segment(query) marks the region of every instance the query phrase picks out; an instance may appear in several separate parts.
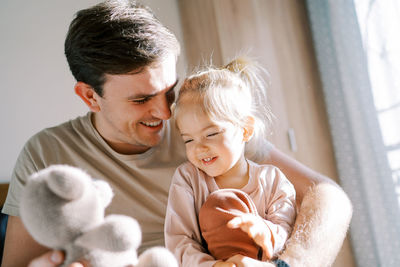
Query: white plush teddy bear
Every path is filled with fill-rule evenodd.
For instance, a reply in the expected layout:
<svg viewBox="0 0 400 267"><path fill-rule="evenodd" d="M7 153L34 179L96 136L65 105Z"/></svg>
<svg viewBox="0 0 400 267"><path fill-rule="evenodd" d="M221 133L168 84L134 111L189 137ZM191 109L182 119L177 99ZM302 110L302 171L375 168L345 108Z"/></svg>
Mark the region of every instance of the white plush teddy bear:
<svg viewBox="0 0 400 267"><path fill-rule="evenodd" d="M178 267L177 263L173 255L166 248L156 247L145 251L138 259L136 251L141 242L141 233L139 225L135 219L124 215L109 215L104 218L104 211L111 201L113 194L109 184L103 181L95 181L81 169L65 165L53 165L30 176L24 189L20 205L20 216L27 230L37 242L47 247L65 251L66 259L64 266L78 260L84 260L89 261L92 267L124 267L130 265L156 267Z"/></svg>

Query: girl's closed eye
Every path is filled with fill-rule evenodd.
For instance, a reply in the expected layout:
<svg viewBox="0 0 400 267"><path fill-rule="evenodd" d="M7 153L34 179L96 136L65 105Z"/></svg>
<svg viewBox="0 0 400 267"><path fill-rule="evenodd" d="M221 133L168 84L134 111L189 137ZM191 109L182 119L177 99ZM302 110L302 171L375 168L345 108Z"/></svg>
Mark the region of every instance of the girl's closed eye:
<svg viewBox="0 0 400 267"><path fill-rule="evenodd" d="M221 132L214 132L206 135L208 136L206 137L211 137L219 134Z"/></svg>
<svg viewBox="0 0 400 267"><path fill-rule="evenodd" d="M189 143L193 141L193 139L186 139L188 140L184 140L184 144L185 144Z"/></svg>
<svg viewBox="0 0 400 267"><path fill-rule="evenodd" d="M223 128L216 128L212 130L207 133L206 132L206 137L211 137L216 136L220 134L225 132L225 129Z"/></svg>

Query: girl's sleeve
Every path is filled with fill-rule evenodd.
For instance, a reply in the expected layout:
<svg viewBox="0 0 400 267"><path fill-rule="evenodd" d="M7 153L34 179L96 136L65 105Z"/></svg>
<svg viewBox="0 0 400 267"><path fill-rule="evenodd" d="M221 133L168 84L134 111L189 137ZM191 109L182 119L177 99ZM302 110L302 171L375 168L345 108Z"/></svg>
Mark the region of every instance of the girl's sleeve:
<svg viewBox="0 0 400 267"><path fill-rule="evenodd" d="M292 230L296 216L296 194L293 186L278 168L274 167L271 171L267 172L271 177L266 178L273 182L270 186L270 194L266 196L266 208L264 218L266 219L265 222L271 231L273 237L274 243L273 245L274 249L273 255L275 256L282 251L287 240Z"/></svg>
<svg viewBox="0 0 400 267"><path fill-rule="evenodd" d="M198 218L195 207L194 194L192 186L188 183L189 179L184 178L189 174L179 167L174 174L169 192L168 204L166 214L165 228L164 229L166 246L175 256L180 266L185 267L194 266L209 267L213 266L216 262L212 256L208 254L202 243L200 230L198 224Z"/></svg>

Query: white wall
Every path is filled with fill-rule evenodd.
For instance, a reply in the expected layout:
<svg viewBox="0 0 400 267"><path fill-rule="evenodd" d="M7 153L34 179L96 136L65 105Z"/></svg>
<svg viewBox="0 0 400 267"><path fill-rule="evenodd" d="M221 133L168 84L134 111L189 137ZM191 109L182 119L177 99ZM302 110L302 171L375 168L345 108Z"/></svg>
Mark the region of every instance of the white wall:
<svg viewBox="0 0 400 267"><path fill-rule="evenodd" d="M76 11L100 2L95 0L64 0L60 1L46 0L27 1L23 0L1 0L0 5L0 88L1 92L0 103L0 149L0 182L4 182L9 180L17 157L24 144L32 135L45 127L53 126L87 112L87 108L84 104L74 93L73 88L75 81L69 70L64 54L63 45L68 26ZM143 0L142 3L148 4L159 18L163 22L175 33L181 42L182 38L177 0ZM178 65L178 73L184 74L184 62L182 56Z"/></svg>

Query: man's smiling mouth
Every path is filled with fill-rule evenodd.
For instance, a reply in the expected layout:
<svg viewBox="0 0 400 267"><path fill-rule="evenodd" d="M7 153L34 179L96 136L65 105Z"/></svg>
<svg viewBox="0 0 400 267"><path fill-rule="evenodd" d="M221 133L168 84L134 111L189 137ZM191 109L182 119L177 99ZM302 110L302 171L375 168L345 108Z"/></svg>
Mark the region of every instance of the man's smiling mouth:
<svg viewBox="0 0 400 267"><path fill-rule="evenodd" d="M162 120L158 120L160 121L148 122L142 122L140 123L148 127L155 127L159 126L162 122Z"/></svg>

